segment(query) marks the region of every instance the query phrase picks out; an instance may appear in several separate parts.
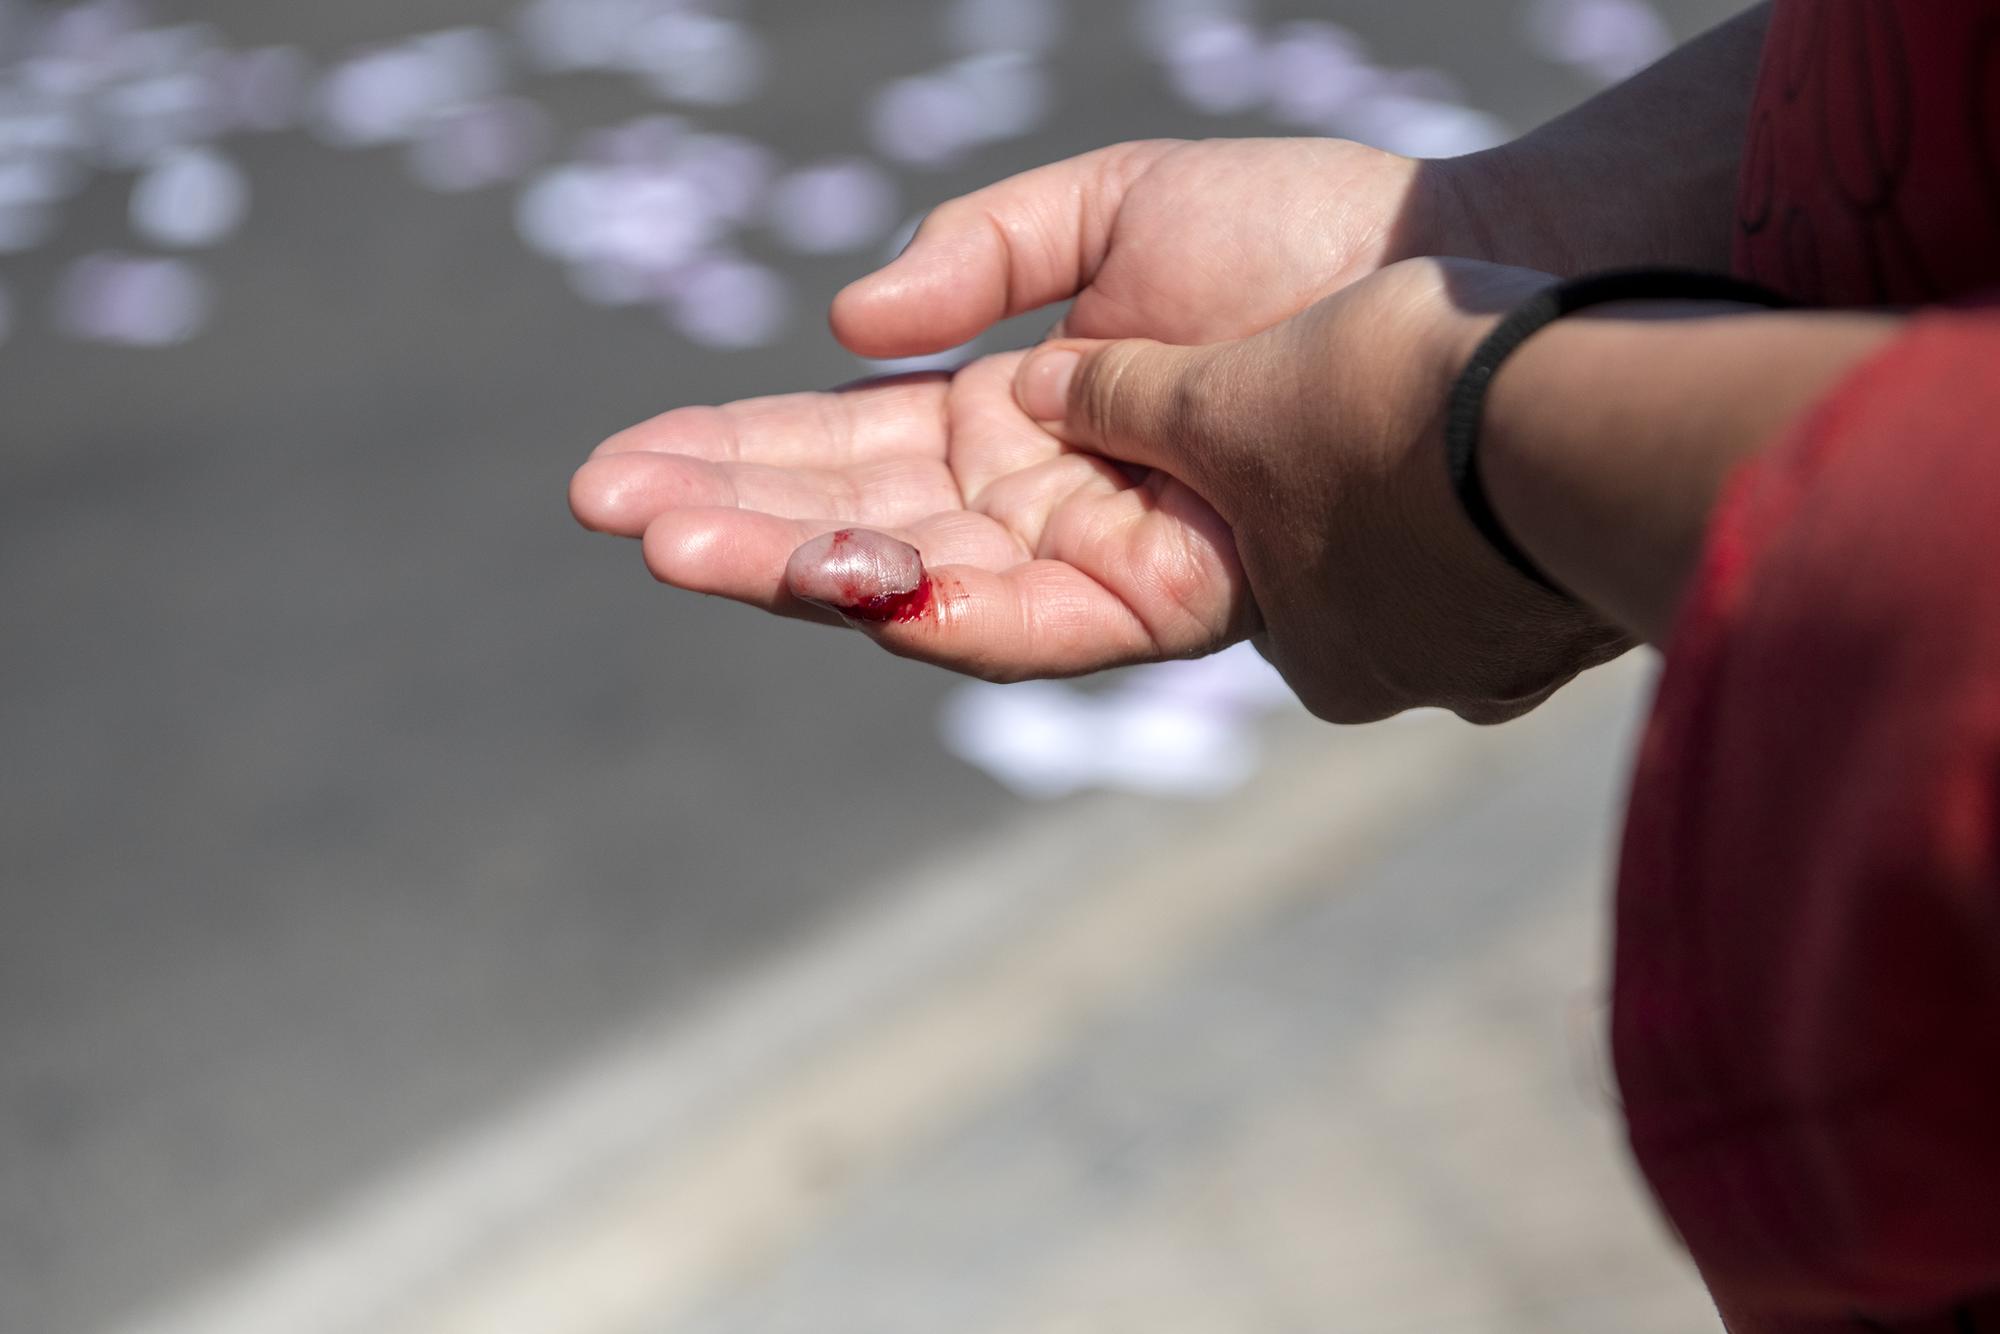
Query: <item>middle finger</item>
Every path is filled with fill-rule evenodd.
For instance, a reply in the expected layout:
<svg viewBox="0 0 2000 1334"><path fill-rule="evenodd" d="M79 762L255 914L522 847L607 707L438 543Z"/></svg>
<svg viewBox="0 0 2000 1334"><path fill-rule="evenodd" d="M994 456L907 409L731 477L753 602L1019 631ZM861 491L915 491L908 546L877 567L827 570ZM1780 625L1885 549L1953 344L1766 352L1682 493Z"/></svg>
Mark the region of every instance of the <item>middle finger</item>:
<svg viewBox="0 0 2000 1334"><path fill-rule="evenodd" d="M678 508L740 508L790 518L825 517L848 523L901 526L930 514L961 508L962 500L948 470L938 460L907 456L891 457L842 469L788 468L739 463L718 463L681 454L635 451L600 455L583 464L571 484L571 507L585 527L615 535L637 538L660 515Z"/></svg>
<svg viewBox="0 0 2000 1334"><path fill-rule="evenodd" d="M675 409L615 435L597 447L592 457L631 452L661 452L694 456L716 462L753 463L775 466L837 467L902 455L945 456L945 405L951 378L943 374L916 374L874 380L840 390L753 398L719 406L695 406Z"/></svg>

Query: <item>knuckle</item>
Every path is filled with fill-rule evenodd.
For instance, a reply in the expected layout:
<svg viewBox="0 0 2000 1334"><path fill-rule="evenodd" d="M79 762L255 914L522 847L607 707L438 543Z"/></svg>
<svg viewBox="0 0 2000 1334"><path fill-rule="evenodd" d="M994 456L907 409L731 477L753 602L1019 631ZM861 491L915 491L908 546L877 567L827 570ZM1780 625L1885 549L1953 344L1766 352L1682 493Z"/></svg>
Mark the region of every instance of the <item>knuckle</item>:
<svg viewBox="0 0 2000 1334"><path fill-rule="evenodd" d="M1160 425L1162 438L1180 452L1196 457L1209 453L1221 432L1221 405L1227 401L1224 366L1211 356L1192 358L1175 378L1171 391L1166 397L1166 413Z"/></svg>
<svg viewBox="0 0 2000 1334"><path fill-rule="evenodd" d="M1113 439L1129 435L1134 371L1140 352L1139 347L1132 342L1119 342L1108 345L1082 361L1072 386L1071 413L1103 438Z"/></svg>
<svg viewBox="0 0 2000 1334"><path fill-rule="evenodd" d="M1072 393L1072 411L1106 443L1129 442L1174 459L1200 455L1220 424L1218 406L1222 399L1219 374L1209 359L1174 356L1161 344L1145 340L1126 340L1104 347L1081 366Z"/></svg>
<svg viewBox="0 0 2000 1334"><path fill-rule="evenodd" d="M934 240L961 230L978 210L966 196L957 196L935 205L920 219L912 236L912 247L918 242Z"/></svg>
<svg viewBox="0 0 2000 1334"><path fill-rule="evenodd" d="M1152 531L1136 552L1135 568L1144 572L1147 629L1161 650L1174 655L1212 651L1240 618L1236 577L1218 562L1215 551L1198 537L1179 528L1162 526Z"/></svg>

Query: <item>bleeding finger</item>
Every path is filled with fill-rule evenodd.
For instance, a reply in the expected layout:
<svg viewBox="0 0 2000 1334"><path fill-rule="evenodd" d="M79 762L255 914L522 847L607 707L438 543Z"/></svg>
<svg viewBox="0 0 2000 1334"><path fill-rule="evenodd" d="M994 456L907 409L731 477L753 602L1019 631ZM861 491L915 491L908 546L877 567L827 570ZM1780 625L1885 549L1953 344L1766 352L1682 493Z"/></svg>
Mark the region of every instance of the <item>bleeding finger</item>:
<svg viewBox="0 0 2000 1334"><path fill-rule="evenodd" d="M1118 598L1070 564L1031 560L1000 571L967 565L926 566L919 551L908 543L863 528L826 534L799 548L787 563L786 584L794 598L833 610L894 653L993 680L1073 675L1158 656L1159 648L1138 617Z"/></svg>

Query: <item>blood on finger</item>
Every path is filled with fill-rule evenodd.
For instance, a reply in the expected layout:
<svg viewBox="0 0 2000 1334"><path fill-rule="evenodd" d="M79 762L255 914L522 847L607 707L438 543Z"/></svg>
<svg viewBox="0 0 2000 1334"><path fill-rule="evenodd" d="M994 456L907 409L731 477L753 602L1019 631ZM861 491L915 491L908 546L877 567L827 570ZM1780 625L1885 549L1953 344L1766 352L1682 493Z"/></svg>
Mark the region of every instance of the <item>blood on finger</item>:
<svg viewBox="0 0 2000 1334"><path fill-rule="evenodd" d="M906 623L922 619L929 611L934 601L932 584L928 577L916 589L905 593L872 596L860 595L857 590L847 590L855 599L837 607L842 614L852 619L873 623Z"/></svg>
<svg viewBox="0 0 2000 1334"><path fill-rule="evenodd" d="M935 604L934 586L918 551L907 543L863 529L843 529L818 537L798 548L787 563L786 588L802 601L831 609L850 620L873 624L910 623L929 615Z"/></svg>

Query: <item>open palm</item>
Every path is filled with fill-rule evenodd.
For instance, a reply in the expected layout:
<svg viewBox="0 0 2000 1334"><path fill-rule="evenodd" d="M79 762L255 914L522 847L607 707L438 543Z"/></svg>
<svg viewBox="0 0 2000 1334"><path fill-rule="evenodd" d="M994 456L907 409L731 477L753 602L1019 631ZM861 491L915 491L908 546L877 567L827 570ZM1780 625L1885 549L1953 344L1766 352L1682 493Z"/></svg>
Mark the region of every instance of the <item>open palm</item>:
<svg viewBox="0 0 2000 1334"><path fill-rule="evenodd" d="M853 525L882 533L918 548L935 588L932 615L873 628L885 648L991 679L1069 675L1131 662L1212 652L1258 629L1227 524L1190 489L1161 473L1134 473L1063 444L1021 413L1011 386L1022 353L985 358L952 375L909 376L829 393L798 394L668 412L602 444L571 484L571 507L588 528L643 539L646 563L657 578L680 587L729 597L782 614L831 622L835 617L788 592L785 568L795 549L831 531Z"/></svg>
<svg viewBox="0 0 2000 1334"><path fill-rule="evenodd" d="M807 619L835 620L787 587L786 566L797 549L843 527L872 529L916 548L932 577L932 613L870 630L890 650L993 679L1075 674L1130 662L1213 652L1260 629L1229 528L1210 505L1171 475L1128 469L1062 443L1020 412L1011 390L1019 353L981 359L952 376L909 377L829 394L799 394L669 412L602 445L572 483L571 506L587 527L643 539L646 563L660 580ZM1424 242L1416 162L1348 142L1310 139L1127 143L1029 172L939 207L896 263L846 289L833 306L833 331L853 351L878 358L927 354L964 344L1000 320L1075 297L1061 333L1088 338L1143 337L1180 345L1231 340L1271 327Z"/></svg>

